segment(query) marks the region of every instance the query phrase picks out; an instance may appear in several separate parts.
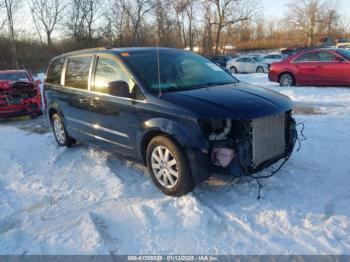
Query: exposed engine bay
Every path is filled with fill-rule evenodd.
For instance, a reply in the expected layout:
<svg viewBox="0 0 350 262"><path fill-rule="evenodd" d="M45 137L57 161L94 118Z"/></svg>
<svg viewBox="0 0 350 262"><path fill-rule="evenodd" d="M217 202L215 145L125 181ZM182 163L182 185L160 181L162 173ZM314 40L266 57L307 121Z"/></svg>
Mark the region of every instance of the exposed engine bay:
<svg viewBox="0 0 350 262"><path fill-rule="evenodd" d="M36 111L40 109L40 94L39 89L35 87L34 83L28 82L20 82L0 81L0 113L15 111L21 110L30 113Z"/></svg>
<svg viewBox="0 0 350 262"><path fill-rule="evenodd" d="M276 162L280 159L287 157L293 148L297 134L294 120L291 116L291 111L288 112L262 118L250 120L218 119L201 120L200 123L202 130L209 142L211 162L215 173L224 173L236 176L250 175L259 171Z"/></svg>

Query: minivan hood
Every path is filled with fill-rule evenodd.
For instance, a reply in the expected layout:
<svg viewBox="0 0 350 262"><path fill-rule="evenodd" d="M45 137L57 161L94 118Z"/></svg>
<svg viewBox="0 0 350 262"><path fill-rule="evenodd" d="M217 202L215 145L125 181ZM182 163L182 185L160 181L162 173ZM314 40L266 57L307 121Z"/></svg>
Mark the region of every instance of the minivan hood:
<svg viewBox="0 0 350 262"><path fill-rule="evenodd" d="M221 86L216 86L205 88L169 93L162 95L163 99L169 102L185 108L195 113L201 118L216 117L238 119L245 119L250 120L291 110L293 107L293 102L286 96L274 91L242 82Z"/></svg>

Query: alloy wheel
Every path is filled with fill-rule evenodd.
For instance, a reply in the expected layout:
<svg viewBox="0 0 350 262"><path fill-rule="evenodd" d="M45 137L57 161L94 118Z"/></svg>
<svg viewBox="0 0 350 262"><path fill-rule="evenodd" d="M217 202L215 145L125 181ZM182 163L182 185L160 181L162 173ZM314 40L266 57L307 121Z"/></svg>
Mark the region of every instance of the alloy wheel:
<svg viewBox="0 0 350 262"><path fill-rule="evenodd" d="M60 144L64 144L66 140L66 136L65 132L64 127L60 119L56 118L53 121L53 127L55 134L55 135L57 139Z"/></svg>
<svg viewBox="0 0 350 262"><path fill-rule="evenodd" d="M293 79L291 75L289 74L283 74L280 79L280 82L281 86L292 86L293 84Z"/></svg>
<svg viewBox="0 0 350 262"><path fill-rule="evenodd" d="M158 146L153 149L151 157L151 164L152 170L158 182L163 186L170 189L175 187L177 183L178 179L178 169L177 162L174 156L169 149L163 146Z"/></svg>

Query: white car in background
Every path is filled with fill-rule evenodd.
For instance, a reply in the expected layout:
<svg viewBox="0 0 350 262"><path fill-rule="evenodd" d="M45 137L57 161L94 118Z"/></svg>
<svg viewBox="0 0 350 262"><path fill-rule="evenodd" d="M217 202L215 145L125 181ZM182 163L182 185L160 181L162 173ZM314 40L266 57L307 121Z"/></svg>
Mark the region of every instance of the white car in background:
<svg viewBox="0 0 350 262"><path fill-rule="evenodd" d="M263 57L262 58L264 63L268 64L269 65L270 65L275 62L280 62L284 60L284 59L288 57L287 56L282 54L269 54L271 55L267 55Z"/></svg>
<svg viewBox="0 0 350 262"><path fill-rule="evenodd" d="M270 70L267 64L263 62L263 59L259 56L241 56L239 57L228 61L226 68L231 71L230 72L234 74L241 73L266 73Z"/></svg>

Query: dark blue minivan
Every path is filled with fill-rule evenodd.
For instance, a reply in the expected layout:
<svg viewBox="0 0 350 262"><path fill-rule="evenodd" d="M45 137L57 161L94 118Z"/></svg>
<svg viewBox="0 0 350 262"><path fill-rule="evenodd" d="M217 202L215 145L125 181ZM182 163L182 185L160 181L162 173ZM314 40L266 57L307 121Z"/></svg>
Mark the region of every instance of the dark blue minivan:
<svg viewBox="0 0 350 262"><path fill-rule="evenodd" d="M293 102L288 98L276 92L241 82L213 62L195 53L176 49L160 48L101 48L67 53L54 58L50 63L45 82L45 96L49 118L52 124L54 135L59 145L69 147L78 140L144 163L148 167L150 175L155 184L167 195L180 196L191 191L195 185L205 180L213 173L218 173L236 176L251 175L290 155L296 140L296 128L292 113Z"/></svg>

